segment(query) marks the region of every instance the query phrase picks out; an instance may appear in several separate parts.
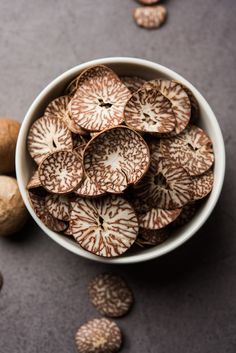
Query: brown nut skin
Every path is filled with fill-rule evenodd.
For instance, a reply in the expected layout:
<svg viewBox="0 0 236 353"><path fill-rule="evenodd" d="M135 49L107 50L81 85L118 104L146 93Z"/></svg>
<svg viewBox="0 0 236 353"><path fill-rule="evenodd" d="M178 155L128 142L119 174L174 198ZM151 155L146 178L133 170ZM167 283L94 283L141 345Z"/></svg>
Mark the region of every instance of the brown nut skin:
<svg viewBox="0 0 236 353"><path fill-rule="evenodd" d="M6 176L0 176L0 236L6 236L10 235L19 231L26 221L28 217L28 213L21 197L17 182L15 178Z"/></svg>
<svg viewBox="0 0 236 353"><path fill-rule="evenodd" d="M15 171L15 151L17 139L20 127L20 123L15 120L7 118L0 118L0 174L7 174L11 173Z"/></svg>

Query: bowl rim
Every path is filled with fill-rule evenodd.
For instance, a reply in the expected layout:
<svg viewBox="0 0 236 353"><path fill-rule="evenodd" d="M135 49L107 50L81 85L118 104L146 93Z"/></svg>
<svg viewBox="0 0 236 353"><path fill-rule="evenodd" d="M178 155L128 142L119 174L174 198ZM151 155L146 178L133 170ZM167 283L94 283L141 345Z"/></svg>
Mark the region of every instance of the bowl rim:
<svg viewBox="0 0 236 353"><path fill-rule="evenodd" d="M23 120L19 133L16 148L16 175L20 191L24 202L29 212L40 228L51 238L60 245L73 253L94 261L113 264L125 264L141 262L154 259L170 252L182 245L196 233L204 224L212 212L219 198L222 189L225 173L225 148L222 133L219 124L213 111L207 101L197 89L186 79L174 71L160 64L144 59L128 57L107 57L90 61L77 65L58 76L54 79L39 93L30 106ZM40 102L61 82L70 76L76 75L77 72L81 71L90 66L100 64L108 65L115 64L126 64L143 66L172 77L176 80L180 81L192 90L193 94L196 96L200 106L204 106L205 111L210 118L211 123L214 127L214 132L217 136L217 145L220 151L217 157L219 166L216 183L214 186L214 197L211 198L204 213L200 218L184 231L182 235L168 243L163 243L161 248L157 247L152 248L151 251L137 254L133 254L119 257L109 258L100 257L89 252L79 247L70 240L61 236L47 228L35 214L29 202L26 189L22 177L21 162L23 155L21 147L26 133L27 122L31 120L35 113Z"/></svg>

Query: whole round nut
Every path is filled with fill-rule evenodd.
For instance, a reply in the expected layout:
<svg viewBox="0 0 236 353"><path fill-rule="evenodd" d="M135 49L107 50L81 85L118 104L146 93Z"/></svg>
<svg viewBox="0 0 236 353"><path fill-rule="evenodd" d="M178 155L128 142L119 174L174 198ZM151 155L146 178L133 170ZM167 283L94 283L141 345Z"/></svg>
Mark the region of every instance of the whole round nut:
<svg viewBox="0 0 236 353"><path fill-rule="evenodd" d="M22 199L21 196L16 179L12 177L4 176L0 176L0 236L5 236L10 235L20 230L20 229L24 224L27 218L28 214Z"/></svg>
<svg viewBox="0 0 236 353"><path fill-rule="evenodd" d="M4 173L7 174L15 171L15 151L18 134L20 126L19 122L16 121L12 119L4 118L0 118L0 173L2 174Z"/></svg>

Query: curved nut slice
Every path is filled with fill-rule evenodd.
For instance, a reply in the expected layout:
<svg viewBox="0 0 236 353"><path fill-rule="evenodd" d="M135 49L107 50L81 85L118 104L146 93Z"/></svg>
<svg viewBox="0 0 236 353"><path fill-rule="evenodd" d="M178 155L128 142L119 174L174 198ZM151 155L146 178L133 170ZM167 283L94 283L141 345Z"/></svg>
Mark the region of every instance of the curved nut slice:
<svg viewBox="0 0 236 353"><path fill-rule="evenodd" d="M175 128L175 124L176 120L169 100L155 88L141 88L131 96L127 103L125 107L124 113L126 124L138 131L160 133L169 133Z"/></svg>
<svg viewBox="0 0 236 353"><path fill-rule="evenodd" d="M118 196L108 196L104 198L94 199L79 199L78 197L76 204L73 204L73 208L71 214L71 219L70 224L73 235L77 242L85 249L99 256L110 257L119 256L129 249L136 239L138 232L138 223L137 218L133 209L128 202Z"/></svg>
<svg viewBox="0 0 236 353"><path fill-rule="evenodd" d="M71 102L71 109L72 117L76 124L89 131L100 131L110 127L120 125L123 121L123 114L125 105L130 96L130 92L127 87L123 84L115 73L107 67L100 65L89 68L84 71L79 78L77 91Z"/></svg>
<svg viewBox="0 0 236 353"><path fill-rule="evenodd" d="M126 86L130 91L132 93L136 92L139 89L143 86L143 84L147 82L147 81L142 78L141 78L137 76L123 76L119 78L121 79L121 80Z"/></svg>
<svg viewBox="0 0 236 353"><path fill-rule="evenodd" d="M193 199L193 186L192 179L189 175L184 168L172 162L172 160L163 159L159 161L159 162L155 172L150 170L146 174L139 184L134 187L139 198L146 200L145 202L148 202L150 206L154 208L171 209L171 210L175 209L180 208L189 202Z"/></svg>
<svg viewBox="0 0 236 353"><path fill-rule="evenodd" d="M207 196L211 191L213 187L214 179L214 175L212 170L210 170L208 171L202 175L193 177L193 186L194 196L194 200L198 200L203 198Z"/></svg>
<svg viewBox="0 0 236 353"><path fill-rule="evenodd" d="M198 127L193 125L189 127L181 134L175 137L170 139L166 139L161 141L161 149L162 153L165 157L170 158L176 163L177 163L186 169L186 170L191 176L203 174L205 172L210 169L214 161L214 156L212 143L209 137L203 130Z"/></svg>
<svg viewBox="0 0 236 353"><path fill-rule="evenodd" d="M86 147L84 153L84 164L85 172L93 182L97 183L98 187L105 191L110 192L119 193L126 189L128 185L137 183L142 177L148 169L150 158L148 146L141 136L134 131L124 126L120 126L102 132L91 140Z"/></svg>
<svg viewBox="0 0 236 353"><path fill-rule="evenodd" d="M45 197L40 196L29 192L29 199L32 206L38 218L50 229L56 232L60 232L65 231L65 230L68 226L68 224L62 221L57 219L50 214L47 209L45 203Z"/></svg>
<svg viewBox="0 0 236 353"><path fill-rule="evenodd" d="M27 185L27 189L29 190L30 189L37 188L41 186L41 183L39 177L38 169L36 169L29 181Z"/></svg>
<svg viewBox="0 0 236 353"><path fill-rule="evenodd" d="M87 197L94 197L102 195L106 192L102 190L101 190L96 183L95 183L87 176L85 176L84 180L79 184L78 189L77 187L74 191L74 193L80 196Z"/></svg>
<svg viewBox="0 0 236 353"><path fill-rule="evenodd" d="M148 7L139 7L135 9L133 13L133 17L135 21L138 26L143 27L149 29L159 28L166 20L167 16L167 10L165 6L159 5L158 6Z"/></svg>
<svg viewBox="0 0 236 353"><path fill-rule="evenodd" d="M133 296L131 291L125 282L121 277L115 275L109 274L100 274L89 283L88 291L90 300L97 310L103 315L110 317L120 317L125 315L130 309L133 302Z"/></svg>
<svg viewBox="0 0 236 353"><path fill-rule="evenodd" d="M80 327L77 332L75 336L75 341L78 353L115 353L119 351L122 343L122 339L121 332L119 328L116 323L108 319L104 318L100 318L98 319L94 319L89 321L85 324Z"/></svg>
<svg viewBox="0 0 236 353"><path fill-rule="evenodd" d="M188 96L191 104L191 115L190 122L193 122L197 120L198 119L200 110L199 105L197 100L190 89L180 82L175 80L172 81L175 82L181 85L182 88L184 89Z"/></svg>
<svg viewBox="0 0 236 353"><path fill-rule="evenodd" d="M71 151L73 147L72 138L71 133L63 121L57 118L53 117L43 117L36 120L30 129L27 140L28 150L31 156L35 161L38 165L47 155L59 150L66 150Z"/></svg>
<svg viewBox="0 0 236 353"><path fill-rule="evenodd" d="M65 195L61 195L51 194L46 196L45 200L45 204L47 209L52 216L56 218L61 220L68 221L70 220L70 199Z"/></svg>
<svg viewBox="0 0 236 353"><path fill-rule="evenodd" d="M174 130L172 134L178 134L185 129L189 122L191 113L191 104L188 96L184 89L181 86L181 85L173 81L167 80L153 80L148 82L143 86L148 88L151 87L155 88L158 90L170 101L172 109L176 119L176 125Z"/></svg>
<svg viewBox="0 0 236 353"><path fill-rule="evenodd" d="M140 228L151 229L160 229L165 227L176 219L180 214L182 210L181 208L172 210L167 210L159 208L152 208L152 209L143 214L138 214L138 219Z"/></svg>
<svg viewBox="0 0 236 353"><path fill-rule="evenodd" d="M59 194L68 193L74 190L82 180L83 174L83 169L81 161L76 154L66 151L58 151L46 157L42 162L39 167L39 177L42 185L46 190L50 192Z"/></svg>
<svg viewBox="0 0 236 353"><path fill-rule="evenodd" d="M158 245L162 243L168 239L170 235L170 232L165 229L166 228L157 230L144 229L140 228L139 234L137 238L135 243L141 247L154 246Z"/></svg>

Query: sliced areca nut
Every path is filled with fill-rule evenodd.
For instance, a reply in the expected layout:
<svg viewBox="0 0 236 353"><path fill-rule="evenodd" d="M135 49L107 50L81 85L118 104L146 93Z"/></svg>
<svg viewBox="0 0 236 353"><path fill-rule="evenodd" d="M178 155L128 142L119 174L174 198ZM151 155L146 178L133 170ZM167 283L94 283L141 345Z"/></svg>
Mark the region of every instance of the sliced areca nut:
<svg viewBox="0 0 236 353"><path fill-rule="evenodd" d="M85 136L80 136L82 135L78 134L73 133L72 136L73 143L73 147L74 149L78 147L83 147L87 144L88 140Z"/></svg>
<svg viewBox="0 0 236 353"><path fill-rule="evenodd" d="M70 226L68 226L68 227L64 232L63 231L64 235L68 236L68 237L73 239L74 241L74 239Z"/></svg>
<svg viewBox="0 0 236 353"><path fill-rule="evenodd" d="M189 175L193 176L202 174L210 169L214 161L214 154L213 149L212 142L207 134L200 128L196 126L192 125L187 128L184 132L179 135L169 139L161 140L161 151L163 155L167 158L171 158L174 162L180 165L185 168Z"/></svg>
<svg viewBox="0 0 236 353"><path fill-rule="evenodd" d="M41 183L39 177L38 169L36 169L29 181L27 185L27 189L29 190L30 189L37 188L41 186Z"/></svg>
<svg viewBox="0 0 236 353"><path fill-rule="evenodd" d="M137 76L123 76L119 78L121 79L121 80L126 86L130 91L132 93L136 92L136 91L142 87L142 85L147 81Z"/></svg>
<svg viewBox="0 0 236 353"><path fill-rule="evenodd" d="M162 229L153 230L140 228L138 237L137 238L135 243L141 247L145 247L154 246L158 245L162 243L168 239L170 235L170 233L166 228Z"/></svg>
<svg viewBox="0 0 236 353"><path fill-rule="evenodd" d="M123 114L125 105L130 96L130 92L113 71L107 67L100 65L85 70L78 79L78 88L71 102L71 111L72 117L76 124L89 131L100 131L121 124L124 118Z"/></svg>
<svg viewBox="0 0 236 353"><path fill-rule="evenodd" d="M140 182L135 186L134 186L137 196L138 197L145 200L151 207L172 210L180 208L189 202L193 200L193 184L192 179L184 168L178 165L171 160L165 159L161 159L155 171L149 170Z"/></svg>
<svg viewBox="0 0 236 353"><path fill-rule="evenodd" d="M75 153L66 151L59 151L53 153L45 158L41 163L39 167L39 176L42 186L48 191L52 193L62 194L71 192L75 189L82 180L83 174L83 169L81 161Z"/></svg>
<svg viewBox="0 0 236 353"><path fill-rule="evenodd" d="M128 185L137 183L142 177L148 169L150 160L149 148L143 138L137 133L131 129L124 126L120 126L115 128L109 129L101 133L92 139L87 145L84 152L84 166L85 172L93 182L97 183L99 188L105 191L113 193L119 193L126 189Z"/></svg>
<svg viewBox="0 0 236 353"><path fill-rule="evenodd" d="M182 88L184 89L188 96L191 104L191 116L190 121L192 122L197 120L198 119L200 110L198 102L191 90L183 84L181 82L173 80L175 82L181 85Z"/></svg>
<svg viewBox="0 0 236 353"><path fill-rule="evenodd" d="M68 221L70 220L70 198L66 195L61 195L51 194L45 197L45 204L47 209L52 216L56 218L61 220Z"/></svg>
<svg viewBox="0 0 236 353"><path fill-rule="evenodd" d="M34 194L30 192L29 193L29 199L32 206L38 218L50 229L56 232L61 232L65 231L68 226L69 225L65 222L60 220L52 216L48 211L45 204L45 197Z"/></svg>
<svg viewBox="0 0 236 353"><path fill-rule="evenodd" d="M71 151L73 147L71 132L63 121L55 117L43 117L36 120L30 129L27 140L28 150L31 156L37 164L40 164L45 157L50 154L61 149Z"/></svg>
<svg viewBox="0 0 236 353"><path fill-rule="evenodd" d="M120 277L116 275L110 274L100 274L89 283L88 291L90 300L97 310L103 315L110 317L120 317L125 315L130 309L133 303L133 295L131 291L124 280Z"/></svg>
<svg viewBox="0 0 236 353"><path fill-rule="evenodd" d="M78 353L115 353L119 351L122 343L122 339L121 332L118 326L115 322L105 318L98 318L89 321L81 326L78 330L75 336L75 340L76 346Z"/></svg>
<svg viewBox="0 0 236 353"><path fill-rule="evenodd" d="M152 209L148 211L145 213L138 214L138 219L140 228L151 229L160 229L165 227L169 224L173 222L180 214L182 210L181 208L176 209L172 210L167 210L159 208L152 208Z"/></svg>
<svg viewBox="0 0 236 353"><path fill-rule="evenodd" d="M150 170L151 170L155 171L158 165L160 159L163 159L164 157L161 150L160 144L161 140L160 139L156 139L152 138L153 139L149 139L148 142L147 141L150 151L151 158L150 165Z"/></svg>
<svg viewBox="0 0 236 353"><path fill-rule="evenodd" d="M174 130L176 121L174 113L172 109L170 101L162 94L155 88L141 88L131 96L127 103L125 107L124 114L127 125L138 131L158 133L168 133Z"/></svg>
<svg viewBox="0 0 236 353"><path fill-rule="evenodd" d="M78 80L79 76L78 76L74 78L68 85L65 90L65 94L70 96L73 97L76 92L76 91L78 87Z"/></svg>
<svg viewBox="0 0 236 353"><path fill-rule="evenodd" d="M79 244L86 250L99 256L110 257L119 256L128 250L134 242L138 233L138 221L134 210L128 202L119 196L106 196L106 197L94 199L83 199L78 198L74 204L71 213L70 226L74 237Z"/></svg>
<svg viewBox="0 0 236 353"><path fill-rule="evenodd" d="M184 225L188 223L193 218L196 213L197 209L197 205L196 202L193 202L186 205L182 208L182 212L181 213L173 223L171 223L171 226L175 227L179 227Z"/></svg>
<svg viewBox="0 0 236 353"><path fill-rule="evenodd" d="M80 196L87 197L94 197L99 196L105 194L105 191L101 190L96 183L95 183L87 176L85 176L83 180L79 185L74 191L74 193Z"/></svg>
<svg viewBox="0 0 236 353"><path fill-rule="evenodd" d="M133 10L133 17L137 25L144 28L149 29L159 28L166 20L167 16L167 11L166 7L162 5L157 5L159 6L147 7L139 7Z"/></svg>
<svg viewBox="0 0 236 353"><path fill-rule="evenodd" d="M193 177L193 186L194 196L194 200L198 200L203 198L207 196L211 191L213 187L214 179L214 175L212 170L208 170L207 172L201 175Z"/></svg>
<svg viewBox="0 0 236 353"><path fill-rule="evenodd" d="M178 134L184 130L188 124L190 119L191 111L191 104L189 98L187 94L180 84L170 80L162 80L153 80L148 82L143 86L148 88L152 87L157 89L162 94L170 101L172 110L175 116L176 122L175 128L172 134Z"/></svg>

